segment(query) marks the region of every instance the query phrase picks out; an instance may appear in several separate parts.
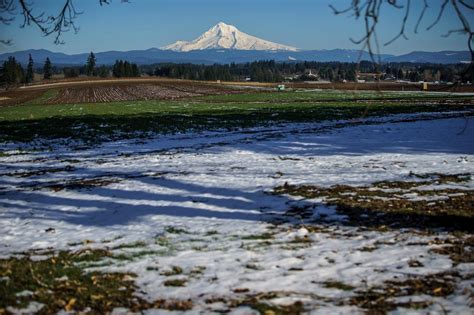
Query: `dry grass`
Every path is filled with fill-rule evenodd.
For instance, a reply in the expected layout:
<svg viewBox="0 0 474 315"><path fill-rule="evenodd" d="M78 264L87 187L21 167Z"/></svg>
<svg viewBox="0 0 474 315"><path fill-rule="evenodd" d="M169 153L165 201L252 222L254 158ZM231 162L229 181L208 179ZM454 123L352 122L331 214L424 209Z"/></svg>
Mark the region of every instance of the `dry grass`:
<svg viewBox="0 0 474 315"><path fill-rule="evenodd" d="M470 176L466 174L445 175L439 174L413 175L405 181L391 181L377 182L369 186L358 187L346 185L337 185L329 187L323 187L308 185L285 185L274 188L274 194L287 194L301 196L312 199L319 198L327 205L335 206L338 211L348 216L351 224L380 228L389 226L393 228L402 227L416 227L422 229L433 227L443 227L447 229L473 231L474 227L474 194L472 190L448 188L439 189L435 187L447 183L458 184L470 180ZM417 187L431 185L429 189L418 190ZM288 211L293 213L294 209ZM417 180L413 180L415 176Z"/></svg>
<svg viewBox="0 0 474 315"><path fill-rule="evenodd" d="M169 300L161 299L151 302L146 301L136 295L137 288L134 283L135 275L130 273L118 273L84 272L84 268L88 263L100 261L112 257L111 251L98 249L89 249L76 252L63 251L56 253L48 252L40 254L46 256L44 260L32 259L31 256L38 253L24 253L22 258L14 257L0 260L0 297L0 314L9 313L8 307L20 308L26 307L29 303L34 301L43 304L38 314L50 314L62 311L71 312L83 312L87 309L89 313L101 314L110 313L115 307L124 307L134 312L140 312L147 309L188 310L194 306L190 300ZM17 294L26 290L30 293L23 295Z"/></svg>

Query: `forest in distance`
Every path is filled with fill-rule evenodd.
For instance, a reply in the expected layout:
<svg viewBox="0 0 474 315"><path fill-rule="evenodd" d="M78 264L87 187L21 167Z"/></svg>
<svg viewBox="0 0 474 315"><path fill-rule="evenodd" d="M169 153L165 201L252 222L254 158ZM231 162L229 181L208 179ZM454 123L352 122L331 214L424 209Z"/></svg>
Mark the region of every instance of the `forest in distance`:
<svg viewBox="0 0 474 315"><path fill-rule="evenodd" d="M466 69L466 65L460 64L396 63L388 63L378 64L364 60L359 63L329 62L276 62L272 60L247 63L216 64L212 65L194 64L165 63L145 65L139 65L123 60L118 60L112 65L104 65L91 53L83 66L73 66L55 65L47 58L43 65L37 63L31 58L25 70L19 62L12 57L5 61L0 68L0 85L5 86L33 82L35 72L45 79L49 79L54 75L66 78L73 78L81 76L89 76L105 78L110 77L127 77L154 76L175 79L215 81L214 80L228 81L281 82L326 81L330 82L381 81L425 82L444 83L460 83L470 85L474 80L474 72Z"/></svg>

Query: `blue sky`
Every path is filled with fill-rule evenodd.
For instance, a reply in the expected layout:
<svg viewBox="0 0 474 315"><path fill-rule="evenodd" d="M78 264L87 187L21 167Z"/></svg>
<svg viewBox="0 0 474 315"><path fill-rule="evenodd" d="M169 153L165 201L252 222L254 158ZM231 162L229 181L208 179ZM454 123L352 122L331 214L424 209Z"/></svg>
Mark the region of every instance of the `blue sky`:
<svg viewBox="0 0 474 315"><path fill-rule="evenodd" d="M132 0L127 4L121 4L119 0L114 0L111 5L100 7L97 0L75 0L76 10L84 12L76 19L80 29L79 34L67 33L63 38L66 43L62 45L54 45L52 37L43 37L34 26L21 29L17 26L22 22L20 16L9 26L1 25L1 38L11 38L15 43L10 47L0 46L0 53L35 48L39 48L68 53L95 51L144 49L163 46L178 40L192 40L215 24L221 21L234 25L246 33L272 41L305 49L360 48L349 41L350 37L357 38L363 34L363 20L357 21L351 16L335 16L327 5L331 4L341 8L352 2L349 0ZM426 15L424 25L419 34L414 34L413 29L416 21L415 13L408 23L408 40L401 39L387 47L382 47L382 53L401 54L416 50L434 51L445 50L466 50L466 37L462 35L451 35L448 39L440 36L449 30L460 27L452 9L448 10L440 23L431 32L424 29L435 19L440 0L429 0L431 8ZM403 15L402 10L387 10L383 13L379 31L380 41L389 41L399 30L399 24ZM38 11L55 12L63 0L36 0L35 4ZM414 13L421 10L422 0L414 0ZM470 21L474 20L472 12L468 17Z"/></svg>

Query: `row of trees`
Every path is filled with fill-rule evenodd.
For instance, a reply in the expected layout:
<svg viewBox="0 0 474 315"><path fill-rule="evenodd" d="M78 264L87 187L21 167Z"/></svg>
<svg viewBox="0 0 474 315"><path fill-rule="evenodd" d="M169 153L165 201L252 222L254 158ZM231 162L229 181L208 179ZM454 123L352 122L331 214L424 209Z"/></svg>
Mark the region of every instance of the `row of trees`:
<svg viewBox="0 0 474 315"><path fill-rule="evenodd" d="M28 63L25 71L19 62L13 57L9 57L7 61L4 61L3 65L0 68L0 83L3 85L13 85L21 83L25 83L27 84L33 82L34 78L34 62L32 57L30 53ZM51 78L53 73L53 69L52 64L49 58L46 58L42 69L43 77L46 80Z"/></svg>
<svg viewBox="0 0 474 315"><path fill-rule="evenodd" d="M140 73L138 65L134 63L130 63L127 61L120 60L116 60L116 61L112 68L112 73L114 77L139 77Z"/></svg>
<svg viewBox="0 0 474 315"><path fill-rule="evenodd" d="M116 60L115 64L111 68L104 65L97 67L97 61L95 56L93 52L91 52L88 57L86 65L79 67L65 67L63 71L66 78L78 77L80 75L95 76L104 77L109 77L111 73L115 77L140 77L140 71L138 65L127 61L120 60Z"/></svg>
<svg viewBox="0 0 474 315"><path fill-rule="evenodd" d="M48 80L52 78L54 70L51 60L47 57L43 65L42 69L38 68L35 69L34 61L30 53L28 61L25 71L20 63L16 59L15 57L9 57L0 68L0 85L4 85L8 86L22 83L24 84L28 84L34 81L35 70L40 73L42 74L44 80ZM95 64L95 55L91 52L86 65L87 75L95 75L96 73L101 74L102 68L103 67L96 69ZM63 70L65 77L74 77L79 75L79 71L76 72L76 68L65 67Z"/></svg>
<svg viewBox="0 0 474 315"><path fill-rule="evenodd" d="M466 73L463 65L418 64L410 63L393 63L378 65L364 60L358 64L354 63L332 62L296 62L278 63L274 61L257 61L252 63L219 65L173 64L163 64L142 66L142 70L149 75L161 76L180 79L201 80L233 80L237 81L248 80L262 82L280 82L284 80L299 80L303 81L312 80L343 81L356 81L358 73L378 73L381 80L405 80L415 82L422 81L443 81L447 82L460 81L468 81L473 82L473 73ZM311 69L311 75L307 74Z"/></svg>
<svg viewBox="0 0 474 315"><path fill-rule="evenodd" d="M35 63L30 53L28 62L25 70L19 62L14 57L10 57L0 68L0 85L5 85L7 86L21 84L28 84L34 81L35 72L39 72L43 75L43 79L47 80L52 78L53 72L56 72L49 58L46 58L42 68L35 68ZM136 77L140 76L140 71L138 65L127 61L119 60L116 61L113 67L109 67L102 65L98 67L96 58L93 52L91 52L88 57L85 65L78 67L65 67L61 70L66 78L73 78L82 75L91 76L108 77L112 74L116 77Z"/></svg>
<svg viewBox="0 0 474 315"><path fill-rule="evenodd" d="M131 63L127 61L120 60L116 60L115 64L111 67L103 65L99 67L95 67L95 58L89 56L87 64L83 66L75 67L64 67L63 72L66 78L73 78L82 75L103 77L102 78L113 76L116 77L140 77L140 70L137 64Z"/></svg>
<svg viewBox="0 0 474 315"><path fill-rule="evenodd" d="M280 82L286 80L306 81L311 80L344 81L354 81L358 79L358 73L378 73L377 77L381 80L403 80L415 82L422 81L442 81L446 82L465 81L474 82L474 74L470 72L465 73L463 65L420 64L408 63L391 63L379 65L364 60L358 64L354 63L330 62L293 62L279 63L272 61L258 61L250 63L237 64L233 63L224 65L170 64L172 63L150 65L141 67L144 72L151 76L158 76L181 79L200 80L210 80L237 81L248 80L260 82ZM76 67L64 67L62 70L66 78L76 77L80 75L106 77L112 76L117 77L140 77L140 69L137 64L122 60L117 60L113 66L97 66L96 56L91 52L84 66ZM33 81L35 71L34 62L30 54L26 72L14 57L10 57L0 68L0 83L8 85L23 83L29 83ZM55 71L48 57L41 69L35 69L43 74L43 79L50 79Z"/></svg>

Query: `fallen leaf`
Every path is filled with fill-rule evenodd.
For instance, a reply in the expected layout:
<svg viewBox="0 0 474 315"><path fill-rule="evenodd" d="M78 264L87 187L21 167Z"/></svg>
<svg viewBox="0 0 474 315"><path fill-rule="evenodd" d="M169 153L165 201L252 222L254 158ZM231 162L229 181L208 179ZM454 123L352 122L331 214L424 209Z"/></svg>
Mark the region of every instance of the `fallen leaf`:
<svg viewBox="0 0 474 315"><path fill-rule="evenodd" d="M104 296L102 295L91 295L91 298L94 300L99 300L104 298Z"/></svg>
<svg viewBox="0 0 474 315"><path fill-rule="evenodd" d="M70 311L72 310L75 303L76 303L76 299L75 298L71 298L65 307L65 310L69 312Z"/></svg>

